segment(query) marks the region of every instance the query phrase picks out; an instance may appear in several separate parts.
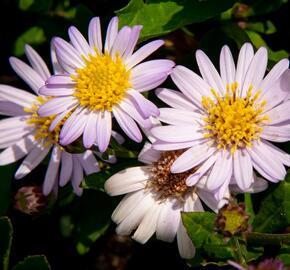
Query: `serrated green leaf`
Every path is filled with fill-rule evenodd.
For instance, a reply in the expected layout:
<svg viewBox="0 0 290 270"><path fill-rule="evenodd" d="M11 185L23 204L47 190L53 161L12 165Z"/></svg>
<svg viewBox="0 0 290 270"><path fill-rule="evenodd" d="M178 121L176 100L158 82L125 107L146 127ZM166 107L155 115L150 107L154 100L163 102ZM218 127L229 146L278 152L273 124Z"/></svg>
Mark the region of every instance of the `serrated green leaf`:
<svg viewBox="0 0 290 270"><path fill-rule="evenodd" d="M219 260L225 260L230 259L234 257L234 253L232 245L226 242L223 237L214 231L214 225L216 214L207 212L200 213L194 212L190 212L186 213L182 213L182 217L183 223L188 233L188 234L196 248L202 248L207 255L211 258Z"/></svg>
<svg viewBox="0 0 290 270"><path fill-rule="evenodd" d="M13 228L10 219L7 217L1 217L0 220L0 240L1 238L0 245L0 269L7 270L9 265L9 261L10 251L12 242Z"/></svg>
<svg viewBox="0 0 290 270"><path fill-rule="evenodd" d="M9 165L7 166L1 166L0 169L1 180L0 183L0 216L5 215L8 208L10 204L11 200L11 184L13 179L13 175L15 167L15 165Z"/></svg>
<svg viewBox="0 0 290 270"><path fill-rule="evenodd" d="M23 261L19 262L14 268L13 266L13 270L51 270L49 263L44 255L36 255L34 256L30 256L26 257Z"/></svg>
<svg viewBox="0 0 290 270"><path fill-rule="evenodd" d="M203 246L209 239L214 233L214 221L216 216L214 213L204 212L200 213L194 212L184 212L183 211L182 216L183 223L186 229L189 236L193 242L196 248L199 248Z"/></svg>
<svg viewBox="0 0 290 270"><path fill-rule="evenodd" d="M254 231L258 232L262 232L271 233L277 232L283 229L290 224L290 183L289 178L290 180L290 174L288 173L284 181L280 182L274 190L267 196L261 202L261 206L254 220L253 225Z"/></svg>
<svg viewBox="0 0 290 270"><path fill-rule="evenodd" d="M205 0L201 1L197 0L175 0L167 1L149 0L145 2L142 0L131 0L129 4L124 8L116 12L120 20L120 26L129 25L133 25L140 24L144 26L141 32L141 39L145 40L152 37L163 35L183 26L194 23L201 22L218 15L222 12L232 7L235 1L229 0L219 0L219 4L217 5L215 0Z"/></svg>
<svg viewBox="0 0 290 270"><path fill-rule="evenodd" d="M20 56L24 54L24 45L27 44L33 45L37 45L41 44L46 41L46 37L45 36L44 31L41 27L35 26L30 28L18 37L14 45L14 49L13 54L17 56Z"/></svg>

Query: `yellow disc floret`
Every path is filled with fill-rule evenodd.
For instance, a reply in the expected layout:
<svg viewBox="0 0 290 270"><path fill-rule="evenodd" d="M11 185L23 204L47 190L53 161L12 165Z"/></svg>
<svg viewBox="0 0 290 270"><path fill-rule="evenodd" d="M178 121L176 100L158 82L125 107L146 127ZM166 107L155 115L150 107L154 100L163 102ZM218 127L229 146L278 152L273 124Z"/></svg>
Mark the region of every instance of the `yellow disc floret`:
<svg viewBox="0 0 290 270"><path fill-rule="evenodd" d="M251 146L251 142L258 139L262 129L261 124L269 119L267 115L261 115L267 102L265 101L258 101L261 92L259 91L252 95L252 86L250 86L245 96L246 97L240 97L237 93L238 86L237 83L233 83L231 87L227 86L227 91L225 97L220 97L215 90L211 90L215 98L207 97L202 97L202 105L209 115L204 119L206 123L205 128L206 132L204 137L215 139L218 148L223 149L230 149L231 153L234 153L237 149L242 147Z"/></svg>
<svg viewBox="0 0 290 270"><path fill-rule="evenodd" d="M72 77L76 82L75 90L74 96L79 99L80 105L88 107L91 110L105 110L112 111L112 106L121 102L127 89L130 87L129 78L130 72L126 70L125 66L122 62L121 57L117 54L114 59L107 53L100 55L96 53L96 55L89 55L88 59L84 58L85 63L85 67L76 69L77 75L72 75Z"/></svg>
<svg viewBox="0 0 290 270"><path fill-rule="evenodd" d="M28 124L34 125L35 129L34 136L36 141L37 140L44 140L44 146L48 146L52 144L58 144L60 131L64 123L67 119L71 113L67 113L69 114L61 120L55 128L54 130L50 131L49 132L49 128L52 122L55 118L56 116L54 115L46 117L40 117L37 112L39 108L39 106L43 104L51 98L45 98L40 96L38 97L37 98L37 102L33 104L30 108L24 108L24 111L27 112L31 113L31 116L27 121Z"/></svg>

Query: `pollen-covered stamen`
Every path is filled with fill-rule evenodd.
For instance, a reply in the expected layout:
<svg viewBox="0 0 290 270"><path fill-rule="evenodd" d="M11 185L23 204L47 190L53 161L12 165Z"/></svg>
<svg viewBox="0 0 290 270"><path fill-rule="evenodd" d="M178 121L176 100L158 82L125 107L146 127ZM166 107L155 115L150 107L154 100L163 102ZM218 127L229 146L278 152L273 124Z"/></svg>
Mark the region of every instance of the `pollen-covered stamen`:
<svg viewBox="0 0 290 270"><path fill-rule="evenodd" d="M188 187L185 182L188 177L197 170L194 168L186 172L173 174L170 171L171 166L176 159L184 152L182 151L169 151L161 154L161 156L158 161L155 162L151 170L151 177L147 184L149 188L153 189L158 195L158 199L162 200L170 197L174 197L180 199L182 199L185 194L189 191L193 189L193 187Z"/></svg>
<svg viewBox="0 0 290 270"><path fill-rule="evenodd" d="M41 117L38 115L38 111L39 107L50 99L49 97L47 98L41 96L37 97L37 102L36 102L29 108L24 108L24 111L31 113L31 117L27 120L27 123L33 125L35 128L34 136L36 140L40 140L43 139L45 143L45 147L51 144L58 144L60 131L64 123L67 119L71 113L68 113L68 115L62 119L54 129L53 131L49 131L49 128L52 122L55 118L56 116L54 115L46 117Z"/></svg>
<svg viewBox="0 0 290 270"><path fill-rule="evenodd" d="M208 115L205 119L206 124L204 128L208 132L204 134L206 138L211 138L215 139L218 148L223 149L230 149L231 153L234 153L238 148L242 148L247 146L251 146L251 141L259 139L260 134L263 129L262 124L269 119L267 115L262 115L267 101L257 101L261 93L259 90L254 95L252 92L252 85L248 90L245 97L240 97L238 93L238 83L233 83L230 88L228 84L225 97L221 97L215 90L211 89L214 99L210 97L202 97L202 105Z"/></svg>
<svg viewBox="0 0 290 270"><path fill-rule="evenodd" d="M129 78L130 72L126 70L125 66L122 61L121 57L117 54L114 59L106 52L103 56L97 53L94 55L89 55L88 59L84 57L85 67L76 70L77 74L71 76L76 82L74 96L79 99L80 105L88 107L91 110L105 110L112 111L112 106L121 102L127 89L130 88Z"/></svg>

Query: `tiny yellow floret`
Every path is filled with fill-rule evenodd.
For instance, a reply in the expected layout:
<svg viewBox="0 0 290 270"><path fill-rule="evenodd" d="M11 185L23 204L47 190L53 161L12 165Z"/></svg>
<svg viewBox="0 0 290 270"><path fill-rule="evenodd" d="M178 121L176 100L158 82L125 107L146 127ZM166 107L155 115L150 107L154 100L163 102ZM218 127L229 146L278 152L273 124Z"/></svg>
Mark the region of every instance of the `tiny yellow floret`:
<svg viewBox="0 0 290 270"><path fill-rule="evenodd" d="M24 111L27 112L31 113L31 117L27 120L25 121L29 124L34 125L35 129L35 131L34 136L35 140L44 140L44 146L48 146L52 144L58 144L60 131L64 123L67 119L71 113L68 113L58 124L53 131L49 131L49 128L52 122L55 118L56 116L54 115L46 117L40 117L37 112L40 106L52 98L49 97L45 98L40 96L38 97L37 98L37 102L33 104L30 108L24 108Z"/></svg>
<svg viewBox="0 0 290 270"><path fill-rule="evenodd" d="M262 125L265 121L269 121L269 117L266 115L262 115L267 101L258 101L261 91L257 91L253 96L252 91L253 86L250 86L245 96L246 97L240 97L238 93L238 85L235 81L231 86L227 84L225 97L221 97L214 89L210 89L214 97L202 97L202 105L208 115L204 118L205 124L204 129L207 131L204 136L206 138L214 138L219 149L229 149L233 153L239 148L250 146L252 141L259 139L259 135L263 129Z"/></svg>
<svg viewBox="0 0 290 270"><path fill-rule="evenodd" d="M121 102L127 89L131 86L129 82L130 71L127 71L125 66L121 58L117 53L114 59L107 53L101 55L96 52L95 56L90 54L88 59L84 57L85 67L76 70L77 74L71 76L76 82L75 90L74 96L78 98L81 105L87 107L91 110L105 110L112 111L113 106Z"/></svg>

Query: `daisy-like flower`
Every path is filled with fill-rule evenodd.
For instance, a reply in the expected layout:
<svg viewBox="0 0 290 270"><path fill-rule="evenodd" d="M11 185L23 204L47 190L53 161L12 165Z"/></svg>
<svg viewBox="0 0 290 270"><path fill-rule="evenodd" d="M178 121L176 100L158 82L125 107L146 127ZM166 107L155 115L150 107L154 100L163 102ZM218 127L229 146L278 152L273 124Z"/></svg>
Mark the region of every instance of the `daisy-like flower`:
<svg viewBox="0 0 290 270"><path fill-rule="evenodd" d="M167 89L158 89L157 94L159 98L172 107L160 109L160 120L169 125L154 128L150 131L158 140L154 145L155 149L164 150L188 149L178 157L171 167L171 173L181 173L197 166L198 170L189 177L186 181L189 186L195 185L205 173L209 174L205 186L216 194L217 199L222 198L227 186L232 183L237 185L241 190L245 190L251 186L256 178L253 172L253 168L262 176L273 183L284 179L286 172L284 165L290 166L290 156L268 141L283 142L290 140L290 105L289 96L290 80L289 61L284 59L277 63L268 74L264 77L267 65L267 49L262 47L255 54L251 45L247 43L241 47L236 68L231 52L227 46L222 47L220 58L220 75L207 56L200 49L196 53L196 58L202 77L182 66L176 66L171 74L172 79L182 93Z"/></svg>
<svg viewBox="0 0 290 270"><path fill-rule="evenodd" d="M118 32L118 18L114 17L110 22L107 31L104 48L102 44L100 21L97 16L91 20L88 30L89 44L75 27L70 27L68 32L70 43L60 38L54 38L54 43L58 59L66 74L53 76L46 81L46 85L39 90L41 94L55 97L40 107L38 112L41 116L58 115L59 122L67 117L60 133L60 144L66 145L71 143L83 134L83 143L86 148L90 148L95 142L98 146L100 151L104 152L107 148L111 137L112 121L112 115L124 132L134 141L141 142L142 135L136 122L142 127L149 128L150 124L149 117L159 115L159 109L140 93L155 88L165 80L172 69L174 62L167 60L153 60L138 64L165 43L161 40L152 41L133 53L142 26L138 25L131 27L125 26ZM68 118L67 114L72 111Z"/></svg>
<svg viewBox="0 0 290 270"><path fill-rule="evenodd" d="M25 157L22 163L14 175L16 179L22 178L32 171L51 151L51 155L43 185L43 192L46 196L52 191L56 189L58 185L63 186L70 181L76 194L81 196L82 190L79 186L83 178L84 174L90 174L99 171L98 163L92 152L88 150L81 154L72 154L67 152L58 143L60 129L64 120L59 122L55 116L44 117L40 117L37 112L40 105L51 98L38 95L39 89L51 75L46 65L42 59L32 47L25 45L25 51L31 66L14 57L10 57L10 63L15 72L22 78L35 93L35 94L13 87L6 85L0 85L0 115L13 116L0 121L0 149L7 148L0 153L0 165L6 165L19 160ZM56 59L54 49L52 48L51 55L55 73L63 72ZM51 132L49 130L49 125L54 125L55 129Z"/></svg>
<svg viewBox="0 0 290 270"><path fill-rule="evenodd" d="M194 256L195 252L195 248L186 231L182 223L180 212L204 212L201 199L212 209L215 211L224 204L226 200L217 201L211 193L204 189L204 183L203 179L196 185L191 187L187 186L185 182L188 176L195 172L195 167L185 172L173 174L169 171L172 164L182 153L182 151L159 151L152 149L152 144L146 143L139 156L139 160L147 165L145 166L135 167L126 169L110 177L105 184L105 189L111 196L126 194L113 213L112 218L118 225L116 231L120 235L129 235L132 231L136 229L133 238L141 243L145 243L155 232L158 239L169 242L172 242L177 234L177 241L180 254L183 258L190 258Z"/></svg>

